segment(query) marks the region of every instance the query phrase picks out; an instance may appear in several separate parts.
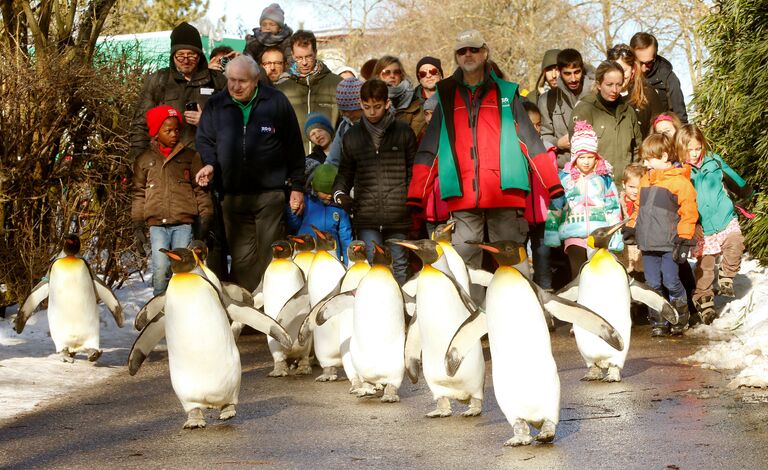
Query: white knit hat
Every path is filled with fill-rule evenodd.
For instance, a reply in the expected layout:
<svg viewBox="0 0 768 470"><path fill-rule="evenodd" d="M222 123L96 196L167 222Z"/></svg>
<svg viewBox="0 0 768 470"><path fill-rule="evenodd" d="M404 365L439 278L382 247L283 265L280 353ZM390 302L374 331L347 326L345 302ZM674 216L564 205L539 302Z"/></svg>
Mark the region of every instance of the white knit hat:
<svg viewBox="0 0 768 470"><path fill-rule="evenodd" d="M582 154L589 153L598 154L598 139L596 134L593 129L592 125L586 121L577 121L574 126L574 132L571 138L571 150L572 158L575 158Z"/></svg>

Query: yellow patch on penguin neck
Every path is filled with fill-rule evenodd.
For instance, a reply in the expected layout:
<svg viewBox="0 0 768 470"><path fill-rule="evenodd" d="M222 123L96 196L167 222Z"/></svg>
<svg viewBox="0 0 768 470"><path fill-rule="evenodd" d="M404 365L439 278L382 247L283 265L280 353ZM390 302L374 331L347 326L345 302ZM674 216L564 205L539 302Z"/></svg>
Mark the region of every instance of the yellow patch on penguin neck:
<svg viewBox="0 0 768 470"><path fill-rule="evenodd" d="M420 274L420 278L423 276L433 276L442 274L439 270L435 268L431 265L424 265Z"/></svg>
<svg viewBox="0 0 768 470"><path fill-rule="evenodd" d="M604 248L599 248L593 255L589 262L589 265L598 270L602 269L606 269L613 266L619 262L616 259L610 252L610 251Z"/></svg>
<svg viewBox="0 0 768 470"><path fill-rule="evenodd" d="M512 266L499 266L499 268L497 268L496 274L505 275L510 275L514 277L518 277L523 278L523 276L518 269Z"/></svg>
<svg viewBox="0 0 768 470"><path fill-rule="evenodd" d="M81 263L82 261L81 259L73 255L69 255L61 258L56 261L61 265L66 267L75 265Z"/></svg>

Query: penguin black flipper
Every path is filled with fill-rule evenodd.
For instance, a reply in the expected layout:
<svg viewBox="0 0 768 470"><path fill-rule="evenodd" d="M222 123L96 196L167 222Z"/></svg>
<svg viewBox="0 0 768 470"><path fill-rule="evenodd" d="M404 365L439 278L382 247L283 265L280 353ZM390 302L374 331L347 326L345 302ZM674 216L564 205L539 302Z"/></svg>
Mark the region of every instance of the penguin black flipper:
<svg viewBox="0 0 768 470"><path fill-rule="evenodd" d="M306 314L309 309L309 295L307 286L305 283L304 286L300 289L290 298L285 303L278 314L275 320L282 325L287 325L298 315Z"/></svg>
<svg viewBox="0 0 768 470"><path fill-rule="evenodd" d="M49 290L48 275L43 280L38 283L32 290L29 295L22 304L16 316L14 324L14 329L18 335L22 332L28 319L34 314L36 309L40 304L44 300L49 296Z"/></svg>
<svg viewBox="0 0 768 470"><path fill-rule="evenodd" d="M313 307L304 319L299 329L298 340L300 345L304 345L309 338L312 331L318 326L317 317L321 310L327 306L333 307L339 311L343 310L347 306L339 304L342 300L337 300L336 298L340 293L341 286L343 283L344 278L342 277L336 287L330 292ZM339 299L346 299L349 297L345 296L343 297L339 297Z"/></svg>
<svg viewBox="0 0 768 470"><path fill-rule="evenodd" d="M598 336L615 349L619 351L623 349L623 340L620 335L613 326L597 313L575 302L550 293L541 288L532 281L528 279L528 283L536 294L542 307L555 317L563 321L574 324Z"/></svg>
<svg viewBox="0 0 768 470"><path fill-rule="evenodd" d="M446 371L449 376L453 377L456 373L462 362L467 351L471 349L488 331L486 315L482 310L477 309L467 318L457 330L448 346L445 358Z"/></svg>
<svg viewBox="0 0 768 470"><path fill-rule="evenodd" d="M254 305L254 299L251 293L246 289L236 284L228 282L222 282L221 285L224 292L232 299L238 302L249 305Z"/></svg>
<svg viewBox="0 0 768 470"><path fill-rule="evenodd" d="M578 276L564 287L559 290L556 294L559 297L575 302L578 300L579 284L580 280L580 276Z"/></svg>
<svg viewBox="0 0 768 470"><path fill-rule="evenodd" d="M412 299L416 296L418 285L418 281L419 273L416 273L409 279L404 283L401 289L404 295Z"/></svg>
<svg viewBox="0 0 768 470"><path fill-rule="evenodd" d="M345 303L350 301L354 302L354 296L356 295L357 289L353 289L353 290L338 294L328 300L317 313L316 320L317 325L320 326L326 322L332 317L344 310L341 308L334 308L332 309L329 307L338 306L343 302Z"/></svg>
<svg viewBox="0 0 768 470"><path fill-rule="evenodd" d="M415 311L414 310L407 333L405 345L405 361L406 373L413 384L417 384L421 363L421 354L422 350L420 330Z"/></svg>
<svg viewBox="0 0 768 470"><path fill-rule="evenodd" d="M662 317L675 326L679 321L679 317L677 312L666 299L646 285L629 276L629 284L630 294L633 301L640 302L648 306L648 307L661 313Z"/></svg>
<svg viewBox="0 0 768 470"><path fill-rule="evenodd" d="M137 314L135 318L134 325L135 329L140 331L157 315L163 313L165 305L165 293L161 293L149 300L141 309Z"/></svg>
<svg viewBox="0 0 768 470"><path fill-rule="evenodd" d="M467 267L470 283L475 285L479 285L484 287L488 287L492 279L494 274L486 270Z"/></svg>
<svg viewBox="0 0 768 470"><path fill-rule="evenodd" d="M132 376L136 374L146 358L165 335L165 313L161 311L151 319L147 325L142 329L135 341L129 353L128 364L129 374Z"/></svg>
<svg viewBox="0 0 768 470"><path fill-rule="evenodd" d="M280 343L285 348L290 349L293 344L293 340L285 329L276 321L267 315L256 309L250 304L240 302L230 298L225 306L225 310L229 316L231 321L241 323L249 326L254 329L272 337Z"/></svg>
<svg viewBox="0 0 768 470"><path fill-rule="evenodd" d="M124 323L123 309L119 301L109 287L100 279L92 274L93 283L97 296L105 305L112 315L118 327L122 327Z"/></svg>

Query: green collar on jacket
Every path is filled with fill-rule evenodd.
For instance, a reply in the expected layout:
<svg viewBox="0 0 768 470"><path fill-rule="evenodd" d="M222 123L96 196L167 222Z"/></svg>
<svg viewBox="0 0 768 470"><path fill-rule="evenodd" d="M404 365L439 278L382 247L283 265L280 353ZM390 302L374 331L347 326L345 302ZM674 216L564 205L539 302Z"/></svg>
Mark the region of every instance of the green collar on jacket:
<svg viewBox="0 0 768 470"><path fill-rule="evenodd" d="M245 104L231 96L233 102L239 107L243 115L243 121L244 125L248 123L249 117L255 100L258 95L259 88L257 85L253 96L248 103Z"/></svg>

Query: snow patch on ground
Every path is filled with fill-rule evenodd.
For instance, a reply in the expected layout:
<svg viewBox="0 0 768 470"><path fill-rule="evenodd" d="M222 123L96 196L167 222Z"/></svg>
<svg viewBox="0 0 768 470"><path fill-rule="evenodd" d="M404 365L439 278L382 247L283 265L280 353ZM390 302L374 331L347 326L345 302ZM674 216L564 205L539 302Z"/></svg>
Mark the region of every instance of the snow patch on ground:
<svg viewBox="0 0 768 470"><path fill-rule="evenodd" d="M687 336L709 339L713 342L680 362L699 365L704 368L739 372L727 386L733 389L741 387L768 387L768 279L768 270L755 260L745 257L739 274L734 281L737 297L723 306L719 304L723 299L717 299L721 316L710 325L700 325L687 332Z"/></svg>
<svg viewBox="0 0 768 470"><path fill-rule="evenodd" d="M12 316L16 313L18 306L8 307L5 319L0 319L0 423L19 414L33 409L44 401L69 395L81 388L92 386L118 373L127 373L125 366L130 349L138 333L133 327L133 321L137 312L152 296L152 289L148 281L143 283L137 272L115 293L123 308L125 321L122 329L117 327L112 316L103 304L99 304L101 320L100 343L103 354L96 364L88 362L84 355L77 355L74 364L64 363L56 352L50 336L46 310L41 310L29 319L23 332L19 336L13 329ZM150 281L151 275L145 274L145 280Z"/></svg>

